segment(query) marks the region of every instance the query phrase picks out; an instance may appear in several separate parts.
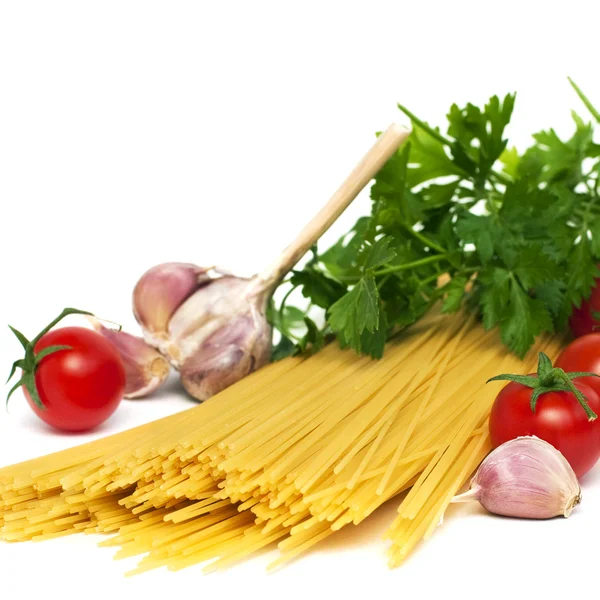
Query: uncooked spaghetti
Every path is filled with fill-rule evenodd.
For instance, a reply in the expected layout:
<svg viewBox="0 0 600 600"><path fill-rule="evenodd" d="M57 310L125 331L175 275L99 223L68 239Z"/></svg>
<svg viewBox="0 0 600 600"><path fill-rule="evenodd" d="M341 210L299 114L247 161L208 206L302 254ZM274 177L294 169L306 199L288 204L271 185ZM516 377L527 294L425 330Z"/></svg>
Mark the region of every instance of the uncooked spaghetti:
<svg viewBox="0 0 600 600"><path fill-rule="evenodd" d="M451 500L489 450L487 418L499 384L484 384L495 373L523 370L522 362L506 350L494 334L462 315L429 318L390 343L383 359L377 362L331 345L314 356L290 358L271 364L193 409L79 447L0 469L0 537L7 541L41 540L78 532L115 532L102 545L119 547L117 558L145 554L134 573L165 566L174 571L209 560L204 570L220 569L277 542L281 554L270 567L280 566L349 524L358 525L387 500L409 490L399 506L398 515L388 530L390 567L399 565L422 539L432 535ZM531 367L540 349L551 356L557 354L560 341L544 336L528 356L525 365Z"/></svg>

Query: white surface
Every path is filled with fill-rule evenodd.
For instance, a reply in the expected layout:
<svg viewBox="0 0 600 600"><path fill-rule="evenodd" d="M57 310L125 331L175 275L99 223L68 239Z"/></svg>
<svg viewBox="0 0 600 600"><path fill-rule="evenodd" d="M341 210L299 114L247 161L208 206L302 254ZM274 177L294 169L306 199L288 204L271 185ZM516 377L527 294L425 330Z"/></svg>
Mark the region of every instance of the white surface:
<svg viewBox="0 0 600 600"><path fill-rule="evenodd" d="M400 118L394 104L399 100L433 123L440 123L451 102L484 101L490 94L519 90L512 138L523 144L531 132L548 125L569 132L569 108L584 111L566 83L567 73L600 105L600 81L597 74L598 2L412 2L188 2L0 2L0 263L2 270L0 325L11 323L32 335L66 305L89 309L135 330L128 303L131 286L148 266L171 259L223 265L245 274L265 266L325 200L373 140L373 132ZM334 597L495 598L594 598L600 530L600 468L584 481L584 500L571 519L539 523L490 518L477 509L452 509L442 529L400 569L388 572L380 534L393 517L395 505L382 510L360 528L348 528L284 570L267 576L263 569L269 557L259 557L224 573L203 577L196 568L175 575L161 570L127 581L122 575L128 565L111 561L112 550L95 548L95 538L79 536L41 544L0 545L0 596L11 590L67 598L173 598L177 595L207 598L321 598L328 589ZM0 465L80 443L88 437L55 435L41 426L17 394L8 413L0 412ZM175 383L159 399L127 404L93 437L154 419L189 406ZM5 328L0 342L0 367L7 370L20 348ZM328 239L336 238L369 205L365 196L344 215Z"/></svg>

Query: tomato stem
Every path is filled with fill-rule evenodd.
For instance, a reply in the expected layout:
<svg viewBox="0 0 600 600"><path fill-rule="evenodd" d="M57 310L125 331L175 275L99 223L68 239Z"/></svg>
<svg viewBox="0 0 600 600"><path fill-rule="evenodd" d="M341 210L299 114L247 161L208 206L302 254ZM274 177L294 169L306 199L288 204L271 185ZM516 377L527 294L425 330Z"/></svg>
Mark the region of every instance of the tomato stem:
<svg viewBox="0 0 600 600"><path fill-rule="evenodd" d="M585 396L573 383L573 379L581 377L599 377L597 373L585 372L566 372L561 368L553 367L551 360L545 353L540 352L538 358L537 376L528 375L502 374L489 379L488 382L501 380L515 382L533 389L530 402L532 412L536 412L537 401L542 394L555 391L565 391L573 393L585 412L589 421L595 421L598 416L590 407Z"/></svg>
<svg viewBox="0 0 600 600"><path fill-rule="evenodd" d="M597 419L597 415L590 407L584 394L574 386L572 380L563 369L557 368L552 370L555 371L558 377L563 380L566 386L575 396L585 411L589 421L593 421ZM590 374L586 374L587 377Z"/></svg>
<svg viewBox="0 0 600 600"><path fill-rule="evenodd" d="M78 314L82 315L93 316L91 312L87 311L83 311L78 309L72 308L65 308L57 318L56 318L49 324L32 340L31 344L35 346L35 345L39 340L62 320L66 317L73 314Z"/></svg>
<svg viewBox="0 0 600 600"><path fill-rule="evenodd" d="M46 409L41 400L35 381L35 374L42 359L56 352L71 349L71 346L57 345L48 347L35 354L35 347L38 341L62 320L69 315L78 314L82 315L93 316L92 313L73 308L65 308L57 318L56 318L48 325L34 338L30 341L20 331L9 325L10 329L17 338L23 347L25 354L23 358L14 362L11 368L7 383L12 379L18 369L22 371L22 376L10 390L6 399L6 406L15 391L23 386L27 389L33 401L40 410Z"/></svg>

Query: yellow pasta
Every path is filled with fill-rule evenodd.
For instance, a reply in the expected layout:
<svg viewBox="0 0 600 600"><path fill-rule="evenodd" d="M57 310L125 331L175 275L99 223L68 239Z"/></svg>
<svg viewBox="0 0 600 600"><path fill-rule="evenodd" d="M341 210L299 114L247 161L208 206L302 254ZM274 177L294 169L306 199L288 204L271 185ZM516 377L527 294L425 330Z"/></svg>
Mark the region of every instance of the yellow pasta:
<svg viewBox="0 0 600 600"><path fill-rule="evenodd" d="M532 366L540 349L552 356L559 351L559 340L542 337L523 364L506 350L493 333L484 331L472 318L431 316L388 344L384 359L376 362L331 345L311 358L290 358L268 366L201 405L187 411L79 447L0 469L0 538L6 541L41 540L83 531L115 534L101 545L118 547L117 559L144 554L134 574L163 566L175 571L210 560L205 570L224 568L277 542L281 555L270 567L277 568L347 525L360 523L387 500L408 490L388 531L390 566L399 566L422 539L431 537L451 500L489 450L487 418L499 385L484 383L497 372L523 371Z"/></svg>

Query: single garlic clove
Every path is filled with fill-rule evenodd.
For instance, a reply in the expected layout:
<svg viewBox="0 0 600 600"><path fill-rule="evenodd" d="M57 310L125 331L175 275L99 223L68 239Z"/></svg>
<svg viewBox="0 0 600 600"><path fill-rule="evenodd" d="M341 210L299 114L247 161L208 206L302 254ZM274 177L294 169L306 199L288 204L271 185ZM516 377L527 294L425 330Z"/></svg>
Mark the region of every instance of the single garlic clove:
<svg viewBox="0 0 600 600"><path fill-rule="evenodd" d="M581 489L574 471L563 455L550 444L534 436L527 436L514 439L501 445L485 458L471 482L471 490L453 499L454 503L477 500L490 512L505 516L535 519L546 519L561 515L567 518L581 499Z"/></svg>
<svg viewBox="0 0 600 600"><path fill-rule="evenodd" d="M166 380L170 371L169 363L159 352L147 344L142 338L134 336L125 332L108 329L95 319L89 318L90 321L96 330L112 343L119 353L125 370L126 378L124 397L130 399L137 399L148 395L160 387Z"/></svg>
<svg viewBox="0 0 600 600"><path fill-rule="evenodd" d="M269 362L271 351L271 329L264 315L255 307L251 307L247 312L237 315L206 338L197 349L183 364L181 370L181 380L187 391L195 398L201 401L206 400Z"/></svg>
<svg viewBox="0 0 600 600"><path fill-rule="evenodd" d="M192 264L171 262L158 265L147 271L140 279L134 288L133 297L133 306L135 317L142 327L148 342L155 346L159 346L162 341L167 338L168 325L172 316L185 300L210 280L209 270Z"/></svg>

